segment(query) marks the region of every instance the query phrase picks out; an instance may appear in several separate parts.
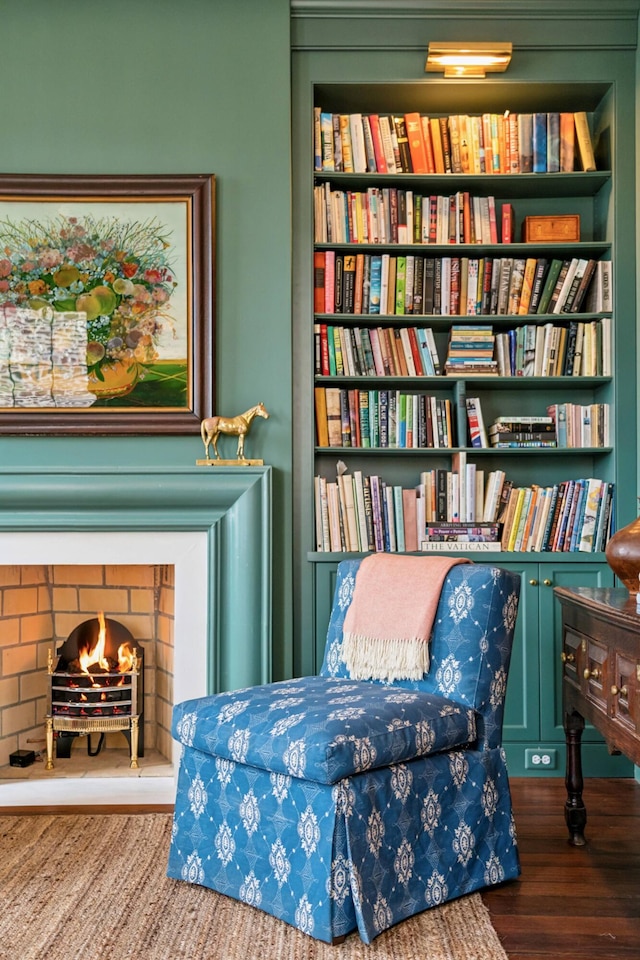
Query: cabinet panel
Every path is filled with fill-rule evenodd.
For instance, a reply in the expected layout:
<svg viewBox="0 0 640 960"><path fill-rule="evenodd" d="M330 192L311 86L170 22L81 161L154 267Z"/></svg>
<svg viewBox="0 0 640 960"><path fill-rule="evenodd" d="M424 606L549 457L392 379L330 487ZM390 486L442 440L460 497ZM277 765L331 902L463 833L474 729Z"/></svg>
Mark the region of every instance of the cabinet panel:
<svg viewBox="0 0 640 960"><path fill-rule="evenodd" d="M336 584L337 562L315 564L315 628L313 650L313 659L315 674L319 673L323 662L326 637Z"/></svg>
<svg viewBox="0 0 640 960"><path fill-rule="evenodd" d="M540 571L538 563L521 563L508 562L499 564L521 575L521 593L510 667L505 708L503 741L508 742L529 741L538 737L540 711L540 663L538 637L539 633L539 595L538 586Z"/></svg>

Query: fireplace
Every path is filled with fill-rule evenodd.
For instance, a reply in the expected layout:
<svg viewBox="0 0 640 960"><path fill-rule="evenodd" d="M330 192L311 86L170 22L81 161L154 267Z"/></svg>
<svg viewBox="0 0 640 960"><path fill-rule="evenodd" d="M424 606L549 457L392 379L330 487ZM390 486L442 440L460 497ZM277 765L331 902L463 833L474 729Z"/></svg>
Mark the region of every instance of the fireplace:
<svg viewBox="0 0 640 960"><path fill-rule="evenodd" d="M202 469L185 467L167 471L159 468L105 468L92 471L53 469L48 471L0 469L0 565L45 564L76 566L79 571L89 570L98 558L103 565L136 564L171 570L175 585L174 659L171 702L267 681L271 678L271 582L270 575L271 515L271 469L266 467ZM149 776L146 759L137 770L72 780L47 780L34 791L27 782L5 778L0 754L0 806L57 803L172 802L178 749L167 735L170 764L168 776ZM7 664L9 682L17 678L22 645L18 636L14 645L5 645L0 652L0 664ZM10 751L27 747L10 729L5 707L0 704L0 719L4 720L0 744L7 764ZM160 707L166 726L170 721L170 701ZM122 489L126 489L126 509L122 508Z"/></svg>

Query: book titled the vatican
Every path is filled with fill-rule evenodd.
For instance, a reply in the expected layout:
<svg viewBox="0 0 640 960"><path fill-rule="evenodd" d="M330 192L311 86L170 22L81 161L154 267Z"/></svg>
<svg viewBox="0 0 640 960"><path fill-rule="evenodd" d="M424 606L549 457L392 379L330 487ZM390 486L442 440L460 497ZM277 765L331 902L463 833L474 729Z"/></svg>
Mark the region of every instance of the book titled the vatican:
<svg viewBox="0 0 640 960"><path fill-rule="evenodd" d="M423 540L421 543L421 551L424 552L489 552L498 552L502 550L501 542L491 541L433 541Z"/></svg>

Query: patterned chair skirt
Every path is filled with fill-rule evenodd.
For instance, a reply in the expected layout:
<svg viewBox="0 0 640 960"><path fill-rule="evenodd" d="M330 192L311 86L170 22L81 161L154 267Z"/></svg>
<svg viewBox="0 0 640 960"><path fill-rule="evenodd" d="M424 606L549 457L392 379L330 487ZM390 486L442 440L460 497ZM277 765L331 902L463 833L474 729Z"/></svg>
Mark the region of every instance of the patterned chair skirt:
<svg viewBox="0 0 640 960"><path fill-rule="evenodd" d="M329 942L357 928L365 944L402 919L458 896L519 876L519 864L502 750L449 752L356 775L329 785L275 773L185 748L178 781L178 794L184 800L176 810L168 870L169 877L204 885L275 915L316 938Z"/></svg>

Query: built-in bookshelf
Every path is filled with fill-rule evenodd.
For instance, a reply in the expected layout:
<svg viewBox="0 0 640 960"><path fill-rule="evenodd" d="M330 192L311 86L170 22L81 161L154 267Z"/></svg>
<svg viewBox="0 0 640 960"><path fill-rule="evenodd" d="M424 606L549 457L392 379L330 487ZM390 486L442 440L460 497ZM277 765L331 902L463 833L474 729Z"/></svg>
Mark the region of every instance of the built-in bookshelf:
<svg viewBox="0 0 640 960"><path fill-rule="evenodd" d="M429 20L355 20L315 21L294 57L294 483L299 671L320 667L339 560L375 549L461 553L520 572L522 589L505 716L505 743L512 773L562 775L561 628L553 586L612 586L614 579L603 552L606 535L636 516L637 471L636 458L635 52L620 48L627 31L622 19L566 21L562 12L522 10L503 24L521 46L507 74L473 81L426 77L413 38ZM351 172L336 168L335 157L317 138L317 118L333 117L403 117L409 137L409 115L429 118L429 131L472 122L471 150L452 172L418 172L369 164L363 125L365 162ZM538 113L539 133L555 138L555 114L572 115L573 161L539 151L540 173L509 146L509 164L491 149L491 172L475 145L485 114L495 125L509 111L509 140ZM592 774L622 773L588 728L583 736ZM583 162L575 117L588 128L594 162ZM377 544L366 505L372 483L379 490ZM338 519L326 512L335 539L316 509L325 485ZM468 6L454 0L447 21L455 31ZM475 344L473 337L493 338L490 363ZM526 758L544 745L547 769ZM329 442L329 410L335 417Z"/></svg>
<svg viewBox="0 0 640 960"><path fill-rule="evenodd" d="M576 84L560 93L546 85L488 85L485 104L466 111L462 90L444 84L444 106L413 85L390 91L375 83L353 91L340 86L317 89L313 120L313 401L314 418L313 547L317 553L442 550L442 544L466 543L471 551L602 554L615 518L616 468L611 410L615 410L611 142L611 99L608 87ZM428 523L447 522L447 540L435 540Z"/></svg>

